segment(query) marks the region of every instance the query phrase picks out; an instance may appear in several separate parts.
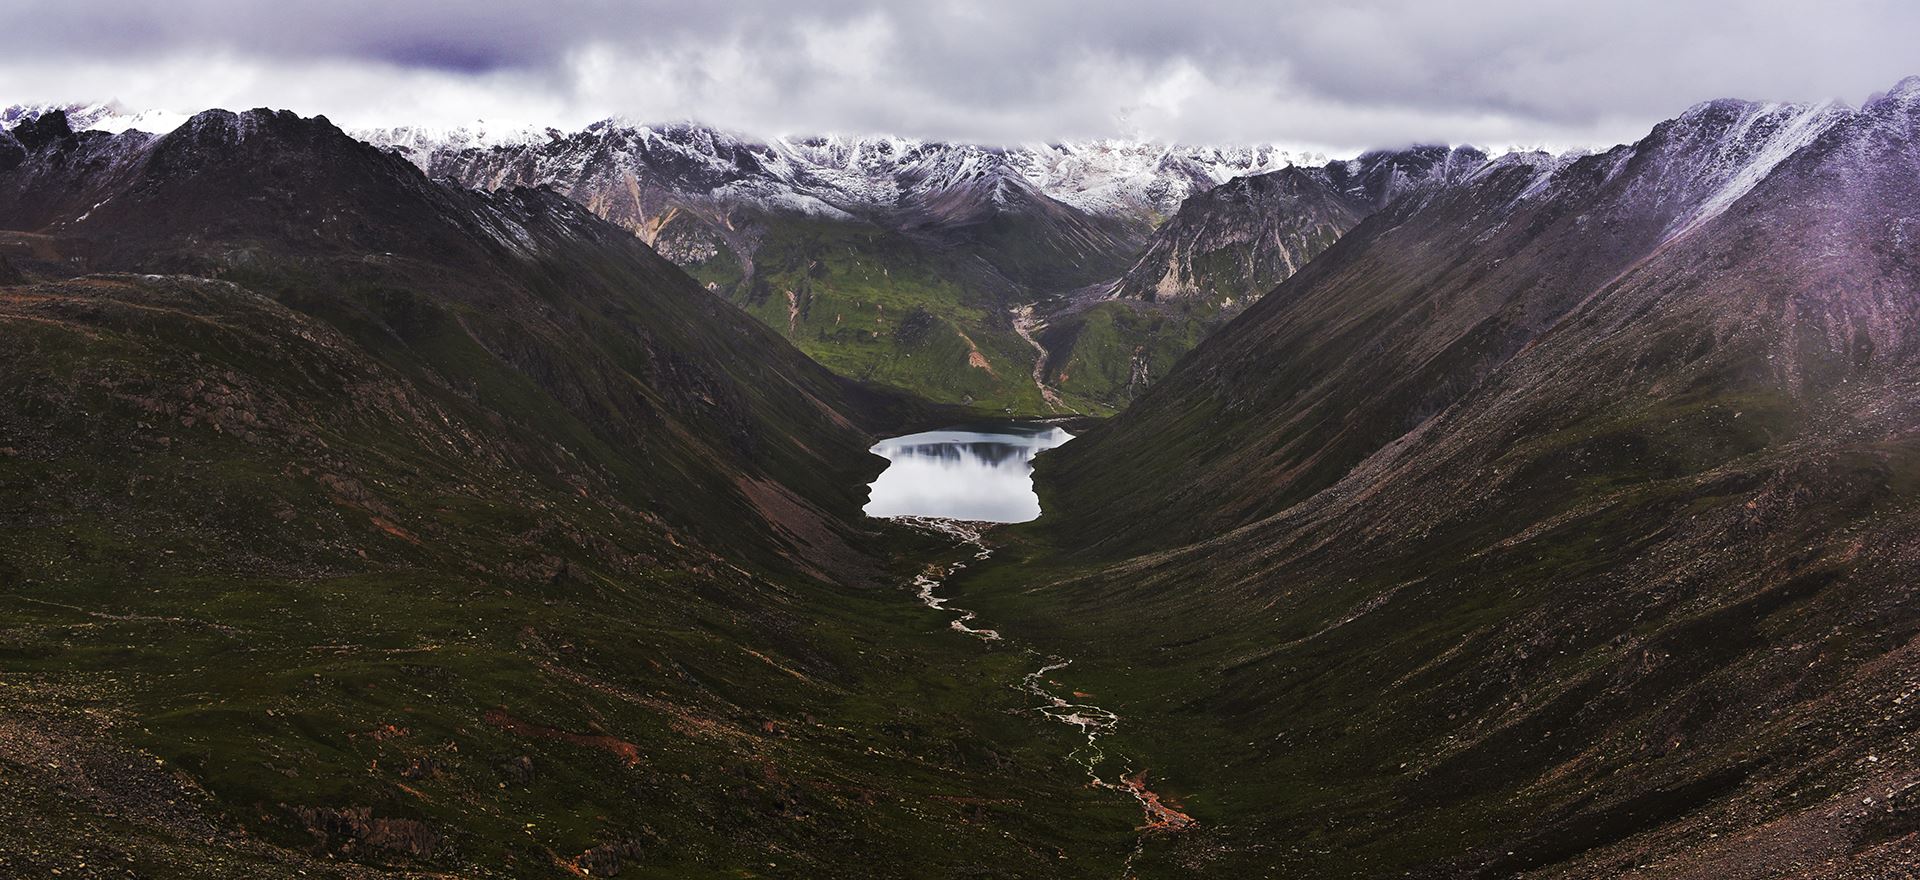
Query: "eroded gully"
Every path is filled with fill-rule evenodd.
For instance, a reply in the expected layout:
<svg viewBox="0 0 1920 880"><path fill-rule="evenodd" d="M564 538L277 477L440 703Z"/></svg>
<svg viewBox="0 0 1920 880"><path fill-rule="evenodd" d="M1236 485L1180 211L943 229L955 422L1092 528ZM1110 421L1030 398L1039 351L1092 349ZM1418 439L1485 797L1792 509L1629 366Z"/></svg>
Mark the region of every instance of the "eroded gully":
<svg viewBox="0 0 1920 880"><path fill-rule="evenodd" d="M1106 708L1061 697L1054 692L1050 676L1070 665L1073 660L1024 648L1040 665L1022 677L1016 688L1042 701L1032 710L1046 718L1075 729L1085 738L1068 756L1086 770L1091 787L1128 794L1140 805L1145 822L1138 828L1143 842L1147 833L1183 831L1198 825L1193 818L1164 802L1146 783L1147 770L1133 768L1125 755L1109 754L1101 742L1119 726L1122 717ZM944 566L931 566L910 584L921 602L927 607L954 615L948 624L954 631L985 641L1006 641L998 630L973 625L979 616L973 611L952 606L936 591L969 563L963 560ZM974 561L986 561L994 554L984 541L981 524L933 517L907 516L893 518L898 522L955 539L962 547L972 547ZM1111 764L1120 768L1111 778L1103 774Z"/></svg>
<svg viewBox="0 0 1920 880"><path fill-rule="evenodd" d="M1035 350L1036 357L1032 371L1032 379L1045 404L1055 413L1066 411L1079 412L1067 406L1045 379L1050 351L1033 334L1043 326L1035 317L1035 304L1027 304L1010 309L1011 322L1016 334Z"/></svg>

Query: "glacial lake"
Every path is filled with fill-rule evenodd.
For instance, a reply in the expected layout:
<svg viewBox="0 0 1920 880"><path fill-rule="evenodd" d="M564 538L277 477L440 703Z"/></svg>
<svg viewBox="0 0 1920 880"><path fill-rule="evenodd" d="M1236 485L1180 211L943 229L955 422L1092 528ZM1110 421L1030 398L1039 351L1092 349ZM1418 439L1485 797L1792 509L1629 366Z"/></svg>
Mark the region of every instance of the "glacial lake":
<svg viewBox="0 0 1920 880"><path fill-rule="evenodd" d="M891 462L870 486L870 500L863 510L873 517L920 516L1002 523L1026 522L1038 518L1042 511L1031 478L1033 456L1071 440L1073 435L1055 426L1004 424L985 426L965 426L902 436L881 441L870 449Z"/></svg>

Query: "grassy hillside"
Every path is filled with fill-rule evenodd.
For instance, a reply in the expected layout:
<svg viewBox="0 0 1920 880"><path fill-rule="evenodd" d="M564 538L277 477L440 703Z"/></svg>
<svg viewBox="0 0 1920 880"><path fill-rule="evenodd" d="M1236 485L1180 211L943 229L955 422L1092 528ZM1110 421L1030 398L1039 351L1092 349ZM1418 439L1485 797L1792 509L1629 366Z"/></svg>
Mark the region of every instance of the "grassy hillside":
<svg viewBox="0 0 1920 880"><path fill-rule="evenodd" d="M982 654L887 583L907 576L830 555L832 534L804 534L815 576L751 562L749 517L717 507L734 529L710 534L657 505L627 499L631 484L604 470L508 388L460 393L414 383L324 323L243 288L194 278L97 277L7 290L5 445L7 688L3 864L22 873L107 863L155 876L251 876L300 869L335 876L326 859L495 876L563 876L566 867L625 866L622 876L809 875L857 864L882 877L953 871L982 858L1029 876L1108 871L1123 853L1131 816L1121 802L1075 792L1062 747L1016 710L1021 656Z"/></svg>
<svg viewBox="0 0 1920 880"><path fill-rule="evenodd" d="M1198 302L1154 304L1131 301L1103 301L1054 319L1042 339L1050 353L1047 372L1050 384L1084 413L1111 413L1124 408L1150 384L1166 374L1200 339L1227 319L1214 305Z"/></svg>
<svg viewBox="0 0 1920 880"><path fill-rule="evenodd" d="M912 533L884 534L857 516L862 484L876 469L867 428L924 417L924 410L834 377L622 232L556 197L522 191L483 196L442 187L318 121L264 113L206 116L161 141L37 130L26 163L0 175L0 221L34 224L0 241L23 274L0 289L0 658L0 873L25 876L501 876L920 876L963 873L984 862L1004 876L1111 876L1131 849L1136 809L1082 785L1069 736L1035 723L1012 688L1029 658L958 639L899 587L919 569L892 556L943 552ZM74 224L102 188L115 206Z"/></svg>
<svg viewBox="0 0 1920 880"><path fill-rule="evenodd" d="M893 232L850 222L781 217L770 219L753 255L753 274L746 279L738 262L725 252L691 269L694 276L778 332L811 357L840 375L910 391L935 401L987 411L1030 415L1048 412L1030 377L1035 351L1015 334L1005 311L1013 286L980 269Z"/></svg>

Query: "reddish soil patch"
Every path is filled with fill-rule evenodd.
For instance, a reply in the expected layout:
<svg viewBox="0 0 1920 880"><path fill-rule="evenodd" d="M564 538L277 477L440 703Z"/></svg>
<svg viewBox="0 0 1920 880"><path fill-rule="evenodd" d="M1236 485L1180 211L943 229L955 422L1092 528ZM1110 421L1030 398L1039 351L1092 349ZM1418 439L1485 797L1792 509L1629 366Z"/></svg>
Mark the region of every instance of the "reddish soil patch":
<svg viewBox="0 0 1920 880"><path fill-rule="evenodd" d="M599 734L581 734L541 725L514 718L503 707L486 711L482 716L485 722L508 732L524 737L555 740L606 751L620 758L629 767L638 765L643 760L639 747L633 743L611 736Z"/></svg>
<svg viewBox="0 0 1920 880"><path fill-rule="evenodd" d="M420 545L421 541L403 528L392 522L378 515L369 516L373 525L391 536L405 540L416 545Z"/></svg>
<svg viewBox="0 0 1920 880"><path fill-rule="evenodd" d="M1196 820L1176 808L1146 786L1147 770L1142 770L1132 776L1122 776L1123 784L1140 802L1146 812L1147 822L1142 830L1153 831L1179 831L1188 829L1197 825Z"/></svg>

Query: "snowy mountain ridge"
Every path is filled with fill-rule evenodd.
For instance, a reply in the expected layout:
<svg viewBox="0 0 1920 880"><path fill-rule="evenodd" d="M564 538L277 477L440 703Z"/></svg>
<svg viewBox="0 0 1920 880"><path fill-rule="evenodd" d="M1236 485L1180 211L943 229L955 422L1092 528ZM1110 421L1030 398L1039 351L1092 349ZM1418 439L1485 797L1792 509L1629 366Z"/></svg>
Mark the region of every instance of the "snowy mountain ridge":
<svg viewBox="0 0 1920 880"><path fill-rule="evenodd" d="M1185 197L1237 177L1303 165L1325 165L1326 154L1270 144L1239 147L1171 144L1147 140L1103 139L1032 144L1010 147L932 141L889 135L852 136L836 135L782 136L762 140L691 122L643 124L612 117L567 134L555 129L506 129L482 125L444 129L405 127L354 130L351 134L377 146L394 148L428 171L466 149L537 149L568 138L623 143L642 149L681 168L701 167L724 174L742 154L752 154L759 172L801 190L824 189L827 203L889 204L901 197L900 177L950 183L991 174L1013 174L1049 197L1095 214L1144 213L1155 220L1171 215Z"/></svg>
<svg viewBox="0 0 1920 880"><path fill-rule="evenodd" d="M9 129L54 110L64 111L70 125L74 131L93 130L116 134L132 129L153 134L166 134L190 119L190 114L164 110L133 111L114 101L60 104L54 103L11 105L0 109L0 129Z"/></svg>
<svg viewBox="0 0 1920 880"><path fill-rule="evenodd" d="M752 173L773 186L711 186L704 189L718 196L722 188L773 207L827 215L897 203L906 193L902 177L938 187L989 176L1012 175L1043 195L1097 216L1123 216L1153 224L1173 214L1185 198L1236 178L1298 166L1319 167L1331 161L1326 153L1271 143L1239 146L1177 144L1147 139L1110 138L1032 143L1009 147L936 141L890 135L789 135L760 139L692 122L644 123L613 116L572 132L557 127L482 121L452 126L407 125L348 129L355 138L398 152L429 173L439 174L463 151L540 151L566 141L616 143L647 153L650 158L685 172L698 168L715 175L734 177L743 153L754 157ZM0 109L0 129L8 129L56 108L65 112L73 130L170 132L190 115L161 110L133 111L115 101L84 103L19 104ZM532 175L556 186L586 169L564 162Z"/></svg>

